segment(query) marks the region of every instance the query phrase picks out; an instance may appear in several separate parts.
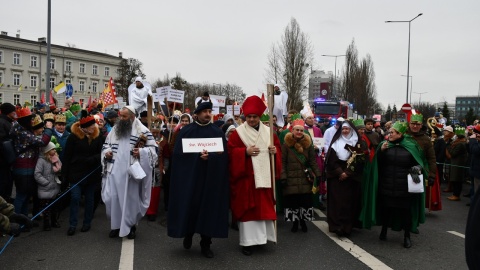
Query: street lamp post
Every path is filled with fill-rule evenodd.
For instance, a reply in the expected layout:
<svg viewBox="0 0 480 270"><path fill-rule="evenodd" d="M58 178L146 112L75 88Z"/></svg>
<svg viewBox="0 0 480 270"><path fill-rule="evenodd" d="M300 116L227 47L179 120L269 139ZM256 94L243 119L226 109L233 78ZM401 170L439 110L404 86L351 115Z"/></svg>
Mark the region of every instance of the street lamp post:
<svg viewBox="0 0 480 270"><path fill-rule="evenodd" d="M419 106L421 102L421 98L422 94L425 94L429 92L415 92L413 93L419 94Z"/></svg>
<svg viewBox="0 0 480 270"><path fill-rule="evenodd" d="M407 104L408 102L409 84L409 71L410 53L410 38L411 22L420 16L424 14L422 12L412 19L408 21L385 21L385 23L399 23L408 22L409 26L409 30L408 47L408 52L407 69L407 85L406 100Z"/></svg>
<svg viewBox="0 0 480 270"><path fill-rule="evenodd" d="M409 100L410 102L407 101L407 103L411 103L412 102L412 98L410 97L412 97L413 85L413 76L412 77L411 75L407 77L410 77L410 95ZM400 76L406 77L408 76L406 75L402 75Z"/></svg>
<svg viewBox="0 0 480 270"><path fill-rule="evenodd" d="M336 96L337 95L333 95L334 94L336 94L334 90L335 90L336 76L336 68L337 58L340 57L347 56L345 55L322 55L320 56L329 57L335 57L335 72L334 70L335 75L333 83L332 89L332 96Z"/></svg>

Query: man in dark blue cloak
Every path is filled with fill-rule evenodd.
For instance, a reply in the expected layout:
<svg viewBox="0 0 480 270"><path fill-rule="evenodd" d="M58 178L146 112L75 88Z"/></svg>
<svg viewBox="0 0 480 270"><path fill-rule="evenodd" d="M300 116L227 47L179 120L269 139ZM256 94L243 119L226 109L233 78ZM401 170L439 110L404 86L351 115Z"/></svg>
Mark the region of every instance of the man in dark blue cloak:
<svg viewBox="0 0 480 270"><path fill-rule="evenodd" d="M178 135L173 154L168 217L168 236L175 238L184 238L183 245L185 249L191 249L193 233L197 233L201 235L200 245L202 254L209 259L215 257L210 248L211 238L228 238L229 183L228 172L228 157L226 143L222 130L211 123L212 102L205 102L200 104L194 112L198 119L193 123L182 128ZM222 138L223 152L209 152L205 150L199 153L184 153L182 139L190 138Z"/></svg>

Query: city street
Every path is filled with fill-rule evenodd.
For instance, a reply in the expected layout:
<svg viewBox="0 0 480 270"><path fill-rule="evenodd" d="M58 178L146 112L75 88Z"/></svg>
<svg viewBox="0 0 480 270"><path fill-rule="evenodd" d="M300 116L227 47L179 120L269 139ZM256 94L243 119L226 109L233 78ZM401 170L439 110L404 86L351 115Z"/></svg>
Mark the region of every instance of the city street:
<svg viewBox="0 0 480 270"><path fill-rule="evenodd" d="M403 248L403 232L388 231L386 242L378 239L380 228L375 226L372 230L357 230L348 238L339 238L334 234L329 234L324 213L317 211L316 221L308 223L308 232L290 233L290 224L283 221L283 216L279 214L278 229L278 242L255 248L252 256L248 257L243 255L238 244L238 232L230 229L228 239L214 239L211 247L215 254L213 259L204 258L200 253L199 236L195 235L191 250L185 250L182 245L182 239L174 239L167 236L166 229L166 216L163 210L156 222L150 222L145 218L139 223L136 240L108 238L110 227L102 204L97 210L90 231L83 234L78 226L75 236L67 236L68 222L68 209L62 212L61 221L62 228L46 232L39 227L14 239L0 257L1 269L371 269L467 269L464 252L464 229L469 207L465 206L469 199L463 197L460 202L451 202L445 198L451 194L442 193L443 211L427 213L426 223L419 227L420 234L412 234L412 248L408 249ZM0 245L3 247L10 237L0 237ZM463 193L467 192L469 187L464 184Z"/></svg>

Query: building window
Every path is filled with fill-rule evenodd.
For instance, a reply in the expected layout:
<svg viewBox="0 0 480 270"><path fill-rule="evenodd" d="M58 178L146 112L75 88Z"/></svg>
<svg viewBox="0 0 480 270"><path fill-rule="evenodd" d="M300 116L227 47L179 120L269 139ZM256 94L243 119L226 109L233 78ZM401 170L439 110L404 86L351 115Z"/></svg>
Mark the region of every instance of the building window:
<svg viewBox="0 0 480 270"><path fill-rule="evenodd" d="M20 104L20 94L14 94L13 103L16 104Z"/></svg>
<svg viewBox="0 0 480 270"><path fill-rule="evenodd" d="M36 104L37 100L37 96L35 95L31 95L30 99L30 103L32 104Z"/></svg>
<svg viewBox="0 0 480 270"><path fill-rule="evenodd" d="M34 88L37 87L37 83L38 77L37 75L31 75L30 78L30 86Z"/></svg>
<svg viewBox="0 0 480 270"><path fill-rule="evenodd" d="M21 54L19 53L15 53L14 51L13 56L13 64L16 65L20 65L21 63Z"/></svg>
<svg viewBox="0 0 480 270"><path fill-rule="evenodd" d="M80 63L79 66L79 73L85 73L85 63Z"/></svg>
<svg viewBox="0 0 480 270"><path fill-rule="evenodd" d="M38 58L39 57L35 56L32 55L30 59L30 67L37 67L37 62Z"/></svg>
<svg viewBox="0 0 480 270"><path fill-rule="evenodd" d="M83 81L79 81L79 91L83 91L81 92L85 91L85 81L81 80Z"/></svg>
<svg viewBox="0 0 480 270"><path fill-rule="evenodd" d="M65 71L70 72L72 71L71 66L72 66L72 62L70 61L66 61L65 64Z"/></svg>
<svg viewBox="0 0 480 270"><path fill-rule="evenodd" d="M53 70L55 69L56 63L56 59L50 59L50 69Z"/></svg>
<svg viewBox="0 0 480 270"><path fill-rule="evenodd" d="M92 82L92 91L93 93L97 93L97 90L98 82Z"/></svg>
<svg viewBox="0 0 480 270"><path fill-rule="evenodd" d="M84 99L79 99L80 106L81 105L83 105L84 101Z"/></svg>
<svg viewBox="0 0 480 270"><path fill-rule="evenodd" d="M13 73L13 85L15 86L19 86L20 84L21 79L21 75L19 73L15 73L14 75Z"/></svg>
<svg viewBox="0 0 480 270"><path fill-rule="evenodd" d="M3 63L3 51L0 51L0 63Z"/></svg>
<svg viewBox="0 0 480 270"><path fill-rule="evenodd" d="M54 89L56 82L55 84L56 80L55 78L50 78L50 89Z"/></svg>
<svg viewBox="0 0 480 270"><path fill-rule="evenodd" d="M0 87L3 82L3 71L0 71Z"/></svg>
<svg viewBox="0 0 480 270"><path fill-rule="evenodd" d="M0 102L3 103L3 93L0 93Z"/></svg>
<svg viewBox="0 0 480 270"><path fill-rule="evenodd" d="M98 75L98 66L96 65L92 65L92 74L94 75Z"/></svg>
<svg viewBox="0 0 480 270"><path fill-rule="evenodd" d="M110 69L109 67L105 67L104 72L104 76L108 76L107 77L111 75L109 73Z"/></svg>

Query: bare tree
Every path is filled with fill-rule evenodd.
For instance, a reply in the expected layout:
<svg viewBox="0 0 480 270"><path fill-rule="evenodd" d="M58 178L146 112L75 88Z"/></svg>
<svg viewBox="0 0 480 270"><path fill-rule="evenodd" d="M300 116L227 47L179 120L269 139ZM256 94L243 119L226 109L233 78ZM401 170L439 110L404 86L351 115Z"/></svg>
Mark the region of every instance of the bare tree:
<svg viewBox="0 0 480 270"><path fill-rule="evenodd" d="M308 35L302 32L298 23L293 17L285 29L281 41L278 45L273 45L267 61L268 66L267 71L267 81L272 82L278 82L285 87L289 97L287 104L287 108L300 110L302 108L303 100L306 96L308 77L308 66L313 62L313 47L310 42Z"/></svg>
<svg viewBox="0 0 480 270"><path fill-rule="evenodd" d="M137 59L131 58L126 59L122 59L120 63L119 71L118 76L115 81L117 85L117 96L121 96L124 100L128 100L128 89L129 85L133 82L134 78L138 76L142 77L144 80L145 75L142 70L143 63Z"/></svg>
<svg viewBox="0 0 480 270"><path fill-rule="evenodd" d="M346 52L344 69L341 78L342 83L339 89L337 97L348 101L352 102L354 98L355 88L357 87L357 83L356 78L358 74L358 52L355 45L355 41L353 39L352 42L348 47Z"/></svg>

